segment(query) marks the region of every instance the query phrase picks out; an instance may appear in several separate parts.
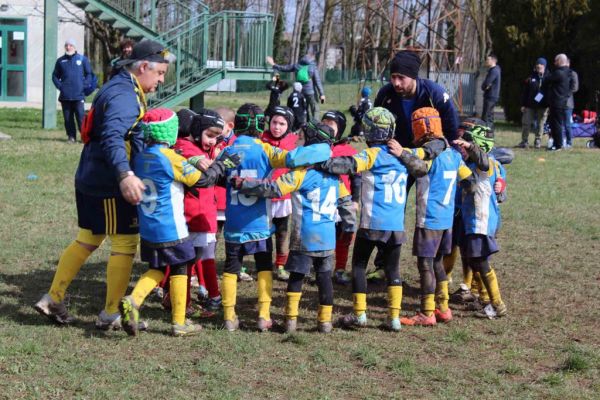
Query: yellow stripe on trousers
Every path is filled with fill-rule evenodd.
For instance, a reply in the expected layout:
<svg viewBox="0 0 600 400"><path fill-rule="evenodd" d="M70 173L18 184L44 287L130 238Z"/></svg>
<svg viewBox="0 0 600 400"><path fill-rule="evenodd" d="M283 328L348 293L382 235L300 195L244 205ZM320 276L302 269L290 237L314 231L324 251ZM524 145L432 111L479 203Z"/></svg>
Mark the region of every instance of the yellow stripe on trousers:
<svg viewBox="0 0 600 400"><path fill-rule="evenodd" d="M105 230L106 234L109 234L109 214L108 203L108 199L103 199L104 212L105 216Z"/></svg>
<svg viewBox="0 0 600 400"><path fill-rule="evenodd" d="M109 199L105 199L103 200L105 215L105 230L107 235L112 235L116 234L117 228L117 223L116 200L113 198Z"/></svg>
<svg viewBox="0 0 600 400"><path fill-rule="evenodd" d="M114 198L111 199L112 206L113 226L112 233L113 235L117 234L117 216L116 203L116 199Z"/></svg>

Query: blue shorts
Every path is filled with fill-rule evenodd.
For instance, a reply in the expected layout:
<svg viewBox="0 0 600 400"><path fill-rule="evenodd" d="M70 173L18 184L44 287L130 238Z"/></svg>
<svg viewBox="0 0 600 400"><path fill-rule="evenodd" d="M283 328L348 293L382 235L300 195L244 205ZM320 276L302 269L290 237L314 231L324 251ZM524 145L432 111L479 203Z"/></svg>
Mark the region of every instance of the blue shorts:
<svg viewBox="0 0 600 400"><path fill-rule="evenodd" d="M470 234L465 236L461 242L461 256L467 258L485 258L499 251L499 247L494 237L481 234Z"/></svg>
<svg viewBox="0 0 600 400"><path fill-rule="evenodd" d="M332 271L334 263L334 254L322 257L309 255L305 253L291 250L289 254L287 262L284 269L289 272L293 272L305 275L309 274L312 266L316 273Z"/></svg>
<svg viewBox="0 0 600 400"><path fill-rule="evenodd" d="M141 246L141 260L149 263L149 268L163 270L167 265L171 266L175 266L189 263L195 260L196 255L192 240L187 240L169 247L152 247L152 245L142 241Z"/></svg>
<svg viewBox="0 0 600 400"><path fill-rule="evenodd" d="M85 195L76 189L76 202L78 218L78 226L83 229L89 229L94 235L101 234L109 235L120 234L139 234L139 228L137 207L129 203L121 196L107 198Z"/></svg>
<svg viewBox="0 0 600 400"><path fill-rule="evenodd" d="M432 258L441 255L447 255L451 253L452 245L452 229L442 230L433 230L417 227L415 229L413 240L413 247L412 252L414 256Z"/></svg>

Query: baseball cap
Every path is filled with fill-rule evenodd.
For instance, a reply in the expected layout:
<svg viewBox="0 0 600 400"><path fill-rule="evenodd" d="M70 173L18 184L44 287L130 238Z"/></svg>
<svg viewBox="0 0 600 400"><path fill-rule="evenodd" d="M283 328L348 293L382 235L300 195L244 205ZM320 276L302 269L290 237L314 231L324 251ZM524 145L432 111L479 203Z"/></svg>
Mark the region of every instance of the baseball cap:
<svg viewBox="0 0 600 400"><path fill-rule="evenodd" d="M129 58L121 60L116 64L119 66L123 66L131 64L137 61L146 61L162 63L169 63L173 61L174 57L164 45L152 40L143 40L135 45Z"/></svg>

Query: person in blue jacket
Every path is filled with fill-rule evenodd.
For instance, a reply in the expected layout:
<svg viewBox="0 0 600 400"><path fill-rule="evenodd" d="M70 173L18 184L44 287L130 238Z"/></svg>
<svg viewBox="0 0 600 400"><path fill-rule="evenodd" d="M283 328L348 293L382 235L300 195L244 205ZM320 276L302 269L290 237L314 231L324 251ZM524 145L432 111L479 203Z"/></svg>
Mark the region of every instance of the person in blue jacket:
<svg viewBox="0 0 600 400"><path fill-rule="evenodd" d="M72 39L68 39L65 43L65 54L56 61L55 67L52 76L53 83L60 92L59 99L62 107L65 127L68 139L68 143L75 143L77 131L75 121L80 131L84 113L84 88L88 86L90 80L92 75L92 70L88 58L78 53L76 49L76 42Z"/></svg>
<svg viewBox="0 0 600 400"><path fill-rule="evenodd" d="M75 193L79 230L76 238L62 253L49 291L33 306L37 311L60 325L69 324L72 320L63 301L68 287L92 252L100 246L106 237L110 238L111 250L106 273L107 284L105 305L96 322L96 327L107 330L121 328L121 322L118 307L119 301L124 295L130 279L132 265L139 241L139 226L136 206L141 200L147 184L134 174L131 162L143 149L144 141L139 123L146 111L145 94L155 91L158 84L164 81L164 76L173 58L161 44L148 40L139 43L134 47L131 57L122 61L123 68L118 74L101 88L95 97L91 109L86 118L82 132L84 145L75 177Z"/></svg>
<svg viewBox="0 0 600 400"><path fill-rule="evenodd" d="M382 87L379 91L374 102L374 107L384 107L393 113L396 117L395 139L404 147L411 147L413 140L411 118L413 111L423 107L433 107L439 112L441 119L444 136L449 143L457 138L457 131L459 123L458 114L450 96L443 87L432 81L418 77L421 60L418 54L412 51L405 50L397 53L390 63L390 82Z"/></svg>

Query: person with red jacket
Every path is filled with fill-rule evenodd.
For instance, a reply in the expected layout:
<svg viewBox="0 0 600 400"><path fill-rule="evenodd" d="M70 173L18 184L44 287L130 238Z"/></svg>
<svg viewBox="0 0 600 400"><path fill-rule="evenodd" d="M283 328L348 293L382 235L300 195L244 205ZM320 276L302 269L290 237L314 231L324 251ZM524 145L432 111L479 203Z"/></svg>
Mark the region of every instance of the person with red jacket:
<svg viewBox="0 0 600 400"><path fill-rule="evenodd" d="M193 188L186 191L184 198L184 213L189 231L196 251L196 260L195 267L201 286L205 286L208 291L208 298L204 307L209 311L218 311L221 306L221 296L219 291L215 260L215 256L217 225L217 202L214 185L206 188ZM222 134L225 123L218 113L209 109L204 109L192 118L189 131L191 136L178 138L174 147L177 152L189 160L214 160L218 155L220 151L217 145Z"/></svg>
<svg viewBox="0 0 600 400"><path fill-rule="evenodd" d="M336 262L334 272L334 281L339 284L344 285L351 283L351 276L346 272L349 250L353 240L356 229L356 226L344 226L340 222L339 216L336 223L336 241L335 256ZM322 122L330 127L334 130L336 139L332 149L332 157L351 156L357 154L357 150L349 144L349 138L344 136L344 132L346 128L346 116L341 112L336 110L326 111L322 118ZM358 211L358 203L360 196L360 174L354 175L339 175L346 188L351 194L355 212Z"/></svg>
<svg viewBox="0 0 600 400"><path fill-rule="evenodd" d="M287 261L289 249L289 237L288 233L289 225L289 217L292 211L291 197L288 193L280 198L275 198L271 199L271 212L273 225L275 226L276 258L275 263L277 270L277 280L286 281L289 279L289 274L284 268ZM262 141L285 150L294 150L297 146L298 136L291 131L294 123L294 114L290 108L281 106L276 106L272 108L269 129L264 132L261 137ZM277 168L272 173L271 180L275 180L280 176L290 171L285 168Z"/></svg>

